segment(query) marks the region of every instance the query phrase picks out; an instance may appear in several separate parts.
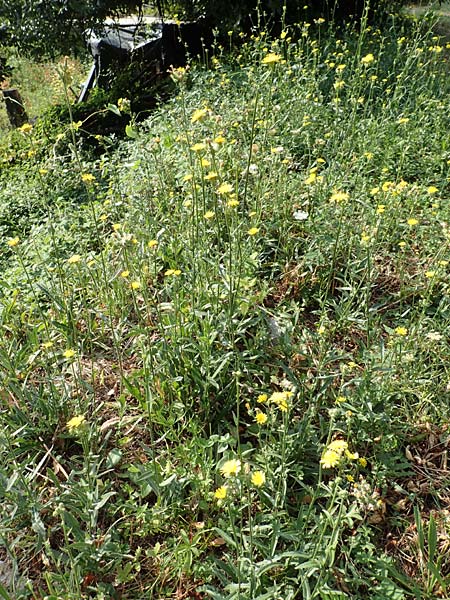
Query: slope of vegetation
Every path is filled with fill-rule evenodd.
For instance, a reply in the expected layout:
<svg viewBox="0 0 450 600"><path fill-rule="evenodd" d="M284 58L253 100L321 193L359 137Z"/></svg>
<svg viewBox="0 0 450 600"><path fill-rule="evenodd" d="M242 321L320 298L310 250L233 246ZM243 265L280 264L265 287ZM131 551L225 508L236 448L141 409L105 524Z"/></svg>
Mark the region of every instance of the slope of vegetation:
<svg viewBox="0 0 450 600"><path fill-rule="evenodd" d="M276 40L263 33L234 41L237 49L226 57L217 52L208 69L194 66L172 72L178 93L139 127L131 114L127 141L87 133L81 120L64 126L45 119L16 133L1 149L0 231L2 236L0 302L0 595L5 598L250 599L393 599L450 597L450 499L448 494L450 279L449 182L450 148L448 48L422 24L402 24L393 17L383 31L369 27L336 31L320 20L283 31ZM127 112L127 100L110 110Z"/></svg>

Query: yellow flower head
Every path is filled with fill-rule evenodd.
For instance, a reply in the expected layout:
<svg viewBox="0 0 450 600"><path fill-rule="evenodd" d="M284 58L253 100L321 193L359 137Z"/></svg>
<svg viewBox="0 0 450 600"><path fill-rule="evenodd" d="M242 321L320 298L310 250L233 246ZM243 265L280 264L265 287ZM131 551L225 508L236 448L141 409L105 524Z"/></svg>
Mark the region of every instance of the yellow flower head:
<svg viewBox="0 0 450 600"><path fill-rule="evenodd" d="M281 56L275 53L269 53L262 59L262 64L267 65L274 64L279 62L283 59L282 58Z"/></svg>
<svg viewBox="0 0 450 600"><path fill-rule="evenodd" d="M85 183L91 183L95 181L95 176L90 173L82 173L81 176L82 181Z"/></svg>
<svg viewBox="0 0 450 600"><path fill-rule="evenodd" d="M403 337L407 336L408 332L408 329L402 326L399 326L395 328L394 331L397 336Z"/></svg>
<svg viewBox="0 0 450 600"><path fill-rule="evenodd" d="M330 450L337 452L338 454L342 454L344 451L348 449L348 444L345 440L337 439L339 440L335 440L328 445L327 449Z"/></svg>
<svg viewBox="0 0 450 600"><path fill-rule="evenodd" d="M150 248L155 248L158 244L157 240L153 239L147 243L147 247Z"/></svg>
<svg viewBox="0 0 450 600"><path fill-rule="evenodd" d="M207 211L204 215L204 219L209 220L213 218L215 214L213 211Z"/></svg>
<svg viewBox="0 0 450 600"><path fill-rule="evenodd" d="M139 281L132 281L130 285L131 289L136 290L140 289L141 285Z"/></svg>
<svg viewBox="0 0 450 600"><path fill-rule="evenodd" d="M15 247L20 243L20 239L17 237L10 239L7 241L7 245L10 247Z"/></svg>
<svg viewBox="0 0 450 600"><path fill-rule="evenodd" d="M256 414L255 418L256 422L260 425L264 425L267 422L268 418L266 414L258 411Z"/></svg>
<svg viewBox="0 0 450 600"><path fill-rule="evenodd" d="M321 464L323 468L328 469L336 467L339 463L341 459L341 455L336 452L337 451L327 449L323 454L320 460L320 464Z"/></svg>
<svg viewBox="0 0 450 600"><path fill-rule="evenodd" d="M438 192L439 191L437 187L433 186L429 186L427 189L427 192L430 194L434 194Z"/></svg>
<svg viewBox="0 0 450 600"><path fill-rule="evenodd" d="M371 53L369 53L362 58L361 61L364 65L367 65L371 63L375 60L374 55Z"/></svg>
<svg viewBox="0 0 450 600"><path fill-rule="evenodd" d="M63 357L67 359L73 358L76 354L75 350L71 349L68 349L63 352Z"/></svg>
<svg viewBox="0 0 450 600"><path fill-rule="evenodd" d="M199 109L195 110L191 117L191 123L196 123L194 122L200 121L208 114L208 110L205 108L201 109Z"/></svg>
<svg viewBox="0 0 450 600"><path fill-rule="evenodd" d="M226 498L228 490L226 486L221 486L215 490L214 494L214 498L217 500L223 500Z"/></svg>
<svg viewBox="0 0 450 600"><path fill-rule="evenodd" d="M81 257L79 254L75 254L73 255L66 261L70 264L75 264L80 262L81 261Z"/></svg>
<svg viewBox="0 0 450 600"><path fill-rule="evenodd" d="M234 188L233 187L231 184L227 183L222 183L217 190L218 194L223 195L232 193Z"/></svg>
<svg viewBox="0 0 450 600"><path fill-rule="evenodd" d="M407 224L410 226L414 226L418 224L419 223L418 219L414 218L410 218L407 220Z"/></svg>
<svg viewBox="0 0 450 600"><path fill-rule="evenodd" d="M258 403L265 403L268 399L268 395L264 393L265 394L262 394L258 395L257 400Z"/></svg>
<svg viewBox="0 0 450 600"><path fill-rule="evenodd" d="M206 175L204 176L204 180L209 181L211 181L217 179L218 175L216 172L212 171L211 171Z"/></svg>
<svg viewBox="0 0 450 600"><path fill-rule="evenodd" d="M237 459L232 459L225 462L220 469L221 473L225 478L229 478L235 476L240 472L241 468L241 461Z"/></svg>
<svg viewBox="0 0 450 600"><path fill-rule="evenodd" d="M85 416L83 415L79 415L75 416L67 422L66 426L69 432L72 432L80 428L85 422Z"/></svg>
<svg viewBox="0 0 450 600"><path fill-rule="evenodd" d="M348 200L350 196L347 192L337 191L336 191L331 195L330 200L331 202L340 203Z"/></svg>
<svg viewBox="0 0 450 600"><path fill-rule="evenodd" d="M129 99L127 98L119 98L117 102L117 106L119 110L119 111L127 113L129 113L131 109L131 103Z"/></svg>
<svg viewBox="0 0 450 600"><path fill-rule="evenodd" d="M18 130L19 131L26 134L30 133L32 131L33 127L31 124L27 123L26 123L19 127Z"/></svg>
<svg viewBox="0 0 450 600"><path fill-rule="evenodd" d="M283 392L275 392L270 396L269 401L274 403L278 407L281 412L287 412L289 407L288 403L288 399L294 394L288 390Z"/></svg>
<svg viewBox="0 0 450 600"><path fill-rule="evenodd" d="M202 142L194 144L191 148L191 150L195 152L200 152L206 149L206 144Z"/></svg>
<svg viewBox="0 0 450 600"><path fill-rule="evenodd" d="M263 486L265 484L266 478L265 474L262 470L258 470L253 473L251 477L251 481L254 486L259 488Z"/></svg>
<svg viewBox="0 0 450 600"><path fill-rule="evenodd" d="M247 232L249 236L254 236L259 232L259 228L255 227L251 227Z"/></svg>

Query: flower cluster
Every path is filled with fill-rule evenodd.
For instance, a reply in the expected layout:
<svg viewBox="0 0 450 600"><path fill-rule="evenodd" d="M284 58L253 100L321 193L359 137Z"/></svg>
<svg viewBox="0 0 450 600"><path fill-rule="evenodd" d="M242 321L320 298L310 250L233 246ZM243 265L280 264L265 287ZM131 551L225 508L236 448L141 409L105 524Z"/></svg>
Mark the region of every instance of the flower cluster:
<svg viewBox="0 0 450 600"><path fill-rule="evenodd" d="M322 455L320 462L321 466L325 469L330 469L340 465L344 459L351 460L355 460L359 458L359 454L350 452L347 441L340 439L338 439L331 442L326 448Z"/></svg>

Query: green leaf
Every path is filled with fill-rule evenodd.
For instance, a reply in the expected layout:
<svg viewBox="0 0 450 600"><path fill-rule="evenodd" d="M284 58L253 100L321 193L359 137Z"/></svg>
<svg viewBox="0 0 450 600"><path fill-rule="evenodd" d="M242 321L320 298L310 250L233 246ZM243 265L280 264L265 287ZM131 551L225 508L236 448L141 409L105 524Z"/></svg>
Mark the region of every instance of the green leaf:
<svg viewBox="0 0 450 600"><path fill-rule="evenodd" d="M127 126L126 124L125 132L127 136L133 139L137 139L138 135L136 130L129 124Z"/></svg>
<svg viewBox="0 0 450 600"><path fill-rule="evenodd" d="M107 107L108 110L119 116L121 116L121 113L117 106L113 104L108 104Z"/></svg>

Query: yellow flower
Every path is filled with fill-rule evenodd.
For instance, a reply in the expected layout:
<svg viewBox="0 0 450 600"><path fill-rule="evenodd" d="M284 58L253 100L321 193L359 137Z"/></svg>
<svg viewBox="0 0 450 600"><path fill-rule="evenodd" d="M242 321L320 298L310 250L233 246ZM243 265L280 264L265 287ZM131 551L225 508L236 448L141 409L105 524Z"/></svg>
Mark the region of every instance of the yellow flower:
<svg viewBox="0 0 450 600"><path fill-rule="evenodd" d="M201 120L208 114L208 110L205 108L201 109L196 109L192 115L191 118L191 123L194 123Z"/></svg>
<svg viewBox="0 0 450 600"><path fill-rule="evenodd" d="M253 473L251 477L251 481L254 486L259 488L263 486L265 484L266 478L265 474L263 471L259 470Z"/></svg>
<svg viewBox="0 0 450 600"><path fill-rule="evenodd" d="M289 407L288 403L288 399L294 394L288 390L284 392L275 392L270 396L269 401L277 405L280 411L287 412Z"/></svg>
<svg viewBox="0 0 450 600"><path fill-rule="evenodd" d="M383 214L385 211L385 205L381 204L380 203L377 207L377 211L376 209L377 214Z"/></svg>
<svg viewBox="0 0 450 600"><path fill-rule="evenodd" d="M118 231L122 228L122 224L120 223L116 223L112 225L112 227L113 231L117 232Z"/></svg>
<svg viewBox="0 0 450 600"><path fill-rule="evenodd" d="M408 123L410 119L406 117L402 117L397 120L398 125L399 124L403 124Z"/></svg>
<svg viewBox="0 0 450 600"><path fill-rule="evenodd" d="M218 194L222 195L223 194L229 194L233 192L233 187L231 184L227 183L222 183L217 190Z"/></svg>
<svg viewBox="0 0 450 600"><path fill-rule="evenodd" d="M435 271L430 270L425 272L425 277L430 279L434 277L436 273Z"/></svg>
<svg viewBox="0 0 450 600"><path fill-rule="evenodd" d="M122 278L126 278L128 277L130 273L129 270L125 270L120 273L120 274Z"/></svg>
<svg viewBox="0 0 450 600"><path fill-rule="evenodd" d="M255 227L251 227L247 232L249 236L253 236L257 234L259 232L259 228Z"/></svg>
<svg viewBox="0 0 450 600"><path fill-rule="evenodd" d="M339 453L337 454L342 454L344 451L348 449L348 444L345 440L337 439L339 440L335 440L328 445L327 449Z"/></svg>
<svg viewBox="0 0 450 600"><path fill-rule="evenodd" d="M370 193L373 197L374 196L379 193L380 188L378 187L373 187L372 189L371 187Z"/></svg>
<svg viewBox="0 0 450 600"><path fill-rule="evenodd" d="M374 55L371 53L369 53L362 58L361 61L364 65L367 65L371 63L375 60Z"/></svg>
<svg viewBox="0 0 450 600"><path fill-rule="evenodd" d="M181 270L179 269L169 269L165 271L164 275L167 276L178 276L181 274Z"/></svg>
<svg viewBox="0 0 450 600"><path fill-rule="evenodd" d="M268 418L266 414L258 411L256 414L255 418L256 422L260 425L264 425L267 422Z"/></svg>
<svg viewBox="0 0 450 600"><path fill-rule="evenodd" d="M402 326L399 326L395 328L394 331L397 336L403 337L407 336L408 332L408 329Z"/></svg>
<svg viewBox="0 0 450 600"><path fill-rule="evenodd" d="M429 186L427 189L427 192L430 194L434 194L438 192L439 191L437 187L433 186Z"/></svg>
<svg viewBox="0 0 450 600"><path fill-rule="evenodd" d="M215 138L214 138L213 142L217 144L223 144L226 140L226 139L223 135L219 135Z"/></svg>
<svg viewBox="0 0 450 600"><path fill-rule="evenodd" d="M18 245L20 242L20 241L19 237L14 237L16 238L12 238L7 241L7 245L10 247L14 247Z"/></svg>
<svg viewBox="0 0 450 600"><path fill-rule="evenodd" d="M306 185L310 185L316 181L317 177L317 176L316 172L310 172L309 176L304 180L304 182Z"/></svg>
<svg viewBox="0 0 450 600"><path fill-rule="evenodd" d="M118 109L122 112L129 113L131 109L131 103L129 99L127 98L120 98L117 101L117 105Z"/></svg>
<svg viewBox="0 0 450 600"><path fill-rule="evenodd" d="M358 460L359 463L364 469L367 465L367 461L364 457L360 457Z"/></svg>
<svg viewBox="0 0 450 600"><path fill-rule="evenodd" d="M130 285L131 289L136 290L140 289L141 285L139 281L132 281Z"/></svg>
<svg viewBox="0 0 450 600"><path fill-rule="evenodd" d="M214 495L215 499L219 500L223 500L226 498L228 490L226 486L221 486L215 490Z"/></svg>
<svg viewBox="0 0 450 600"><path fill-rule="evenodd" d="M385 193L394 187L395 187L395 184L393 182L389 181L385 181L382 185L382 189Z"/></svg>
<svg viewBox="0 0 450 600"><path fill-rule="evenodd" d="M51 341L47 341L47 342L42 343L41 347L44 349L50 349L55 344Z"/></svg>
<svg viewBox="0 0 450 600"><path fill-rule="evenodd" d="M81 261L81 257L79 254L75 254L73 255L66 261L70 264L75 264L80 262Z"/></svg>
<svg viewBox="0 0 450 600"><path fill-rule="evenodd" d="M274 64L280 62L282 58L281 56L275 53L269 53L263 58L262 63L263 64L267 65L268 64Z"/></svg>
<svg viewBox="0 0 450 600"><path fill-rule="evenodd" d="M336 404L340 404L344 402L346 402L346 397L344 396L338 396L337 398L336 396L335 402Z"/></svg>
<svg viewBox="0 0 450 600"><path fill-rule="evenodd" d="M227 202L227 206L231 208L235 208L235 207L239 206L239 201L236 199L231 199Z"/></svg>
<svg viewBox="0 0 450 600"><path fill-rule="evenodd" d="M206 148L206 144L202 142L194 144L191 148L191 150L195 152L199 152L205 150Z"/></svg>
<svg viewBox="0 0 450 600"><path fill-rule="evenodd" d="M26 134L30 133L32 131L33 127L31 124L27 123L26 123L19 127L18 130L19 131Z"/></svg>
<svg viewBox="0 0 450 600"><path fill-rule="evenodd" d="M204 176L204 180L209 181L211 181L217 179L218 175L216 172L212 171L211 171L206 175Z"/></svg>
<svg viewBox="0 0 450 600"><path fill-rule="evenodd" d="M258 403L265 403L267 400L268 399L268 395L264 393L265 394L262 394L258 395L257 400Z"/></svg>
<svg viewBox="0 0 450 600"><path fill-rule="evenodd" d="M359 458L359 454L357 452L353 453L346 449L345 451L345 455L348 460L355 460Z"/></svg>
<svg viewBox="0 0 450 600"><path fill-rule="evenodd" d="M67 359L73 358L76 354L75 350L71 349L66 349L63 353L63 357Z"/></svg>
<svg viewBox="0 0 450 600"><path fill-rule="evenodd" d="M241 461L236 459L232 459L225 462L220 469L221 472L225 478L229 478L235 476L240 472L241 468Z"/></svg>
<svg viewBox="0 0 450 600"><path fill-rule="evenodd" d="M212 211L208 211L204 214L204 218L207 220L212 219L215 215L216 214Z"/></svg>
<svg viewBox="0 0 450 600"><path fill-rule="evenodd" d="M342 457L336 452L332 450L327 450L323 454L320 460L320 464L321 464L323 468L327 469L332 468L338 465Z"/></svg>
<svg viewBox="0 0 450 600"><path fill-rule="evenodd" d="M39 171L40 175L46 175L48 172L48 170L44 168L40 168Z"/></svg>
<svg viewBox="0 0 450 600"><path fill-rule="evenodd" d="M82 181L86 183L91 183L95 181L95 176L90 173L82 173L81 176Z"/></svg>
<svg viewBox="0 0 450 600"><path fill-rule="evenodd" d="M153 239L147 243L148 248L155 248L158 244L157 240Z"/></svg>
<svg viewBox="0 0 450 600"><path fill-rule="evenodd" d="M414 218L409 218L407 221L408 225L413 226L417 225L419 223L418 219Z"/></svg>
<svg viewBox="0 0 450 600"><path fill-rule="evenodd" d="M347 192L337 191L336 191L331 195L330 200L331 202L340 203L348 200L350 196Z"/></svg>
<svg viewBox="0 0 450 600"><path fill-rule="evenodd" d="M67 422L66 426L70 433L80 428L85 422L85 416L83 415L77 415L72 418Z"/></svg>

